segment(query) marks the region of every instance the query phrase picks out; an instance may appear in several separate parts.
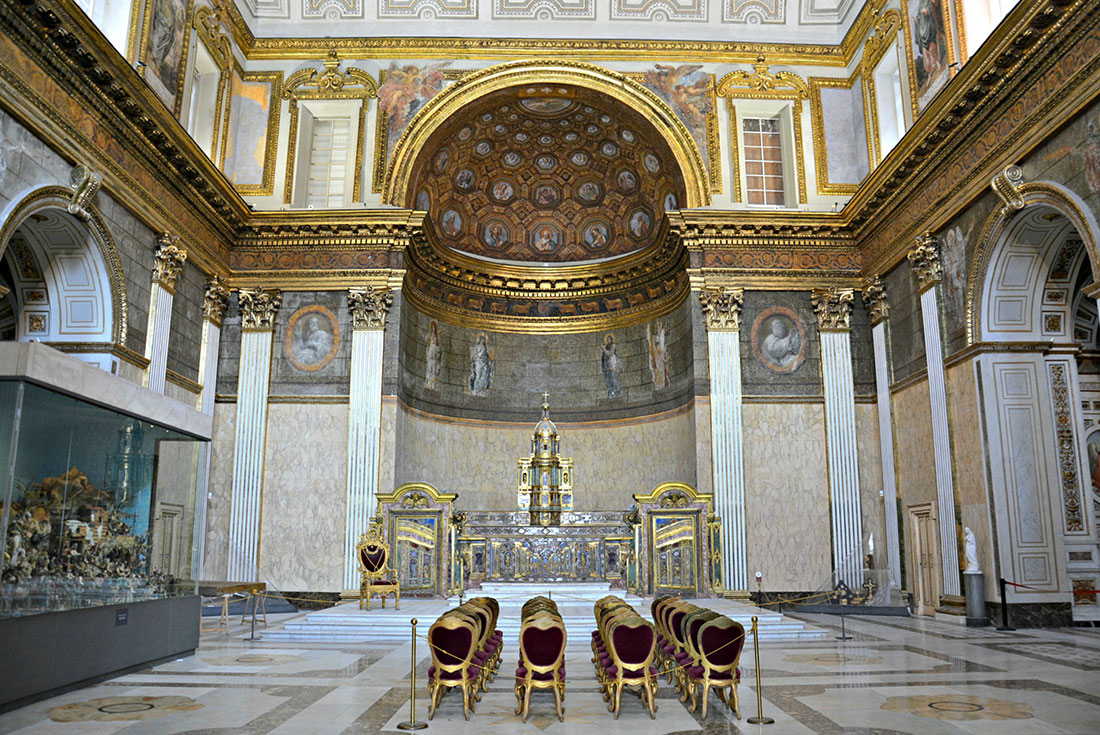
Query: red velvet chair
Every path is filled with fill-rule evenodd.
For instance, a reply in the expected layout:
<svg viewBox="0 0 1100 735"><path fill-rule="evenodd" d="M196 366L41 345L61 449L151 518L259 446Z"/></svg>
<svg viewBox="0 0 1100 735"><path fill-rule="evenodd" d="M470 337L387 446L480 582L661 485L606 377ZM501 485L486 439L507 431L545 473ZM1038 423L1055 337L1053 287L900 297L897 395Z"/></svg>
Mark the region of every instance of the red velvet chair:
<svg viewBox="0 0 1100 735"><path fill-rule="evenodd" d="M701 688L702 716L706 718L710 690L714 688L720 700L728 705L738 719L740 719L738 688L740 678L739 659L744 646L745 632L741 624L724 616L718 616L701 624L693 639L699 663L686 668L684 680L692 702L692 711L696 711L697 701L695 694L696 687Z"/></svg>
<svg viewBox="0 0 1100 735"><path fill-rule="evenodd" d="M535 689L551 689L554 694L559 721L563 721L563 708L565 677L564 655L567 637L564 625L560 616L547 610L541 610L524 620L520 634L520 662L515 674L516 680L515 693L517 700L516 714L521 714L525 723L529 714L531 693Z"/></svg>
<svg viewBox="0 0 1100 735"><path fill-rule="evenodd" d="M477 688L480 682L481 668L475 661L479 632L469 618L454 611L450 611L439 618L429 629L428 638L433 664L428 670L429 706L429 721L432 717L447 689L458 687L462 691L464 716L467 721L477 698Z"/></svg>
<svg viewBox="0 0 1100 735"><path fill-rule="evenodd" d="M357 545L357 556L361 573L360 596L360 609L364 608L364 598L366 602L366 609L370 610L370 597L377 594L381 599L384 610L387 595L391 594L395 595L395 609L399 609L400 595L400 587L395 570L390 566L388 558L389 552L382 535L380 522L373 521L367 533L362 535Z"/></svg>

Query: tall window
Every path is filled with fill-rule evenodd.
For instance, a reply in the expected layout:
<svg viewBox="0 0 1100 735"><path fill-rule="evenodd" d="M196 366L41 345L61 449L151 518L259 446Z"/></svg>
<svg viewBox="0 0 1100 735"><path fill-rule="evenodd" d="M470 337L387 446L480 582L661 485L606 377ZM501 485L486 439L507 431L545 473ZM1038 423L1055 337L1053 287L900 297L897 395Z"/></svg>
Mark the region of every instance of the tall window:
<svg viewBox="0 0 1100 735"><path fill-rule="evenodd" d="M779 118L744 117L742 121L743 129L747 203L751 205L764 205L785 206L785 196L782 157L782 148Z"/></svg>
<svg viewBox="0 0 1100 735"><path fill-rule="evenodd" d="M349 150L350 120L345 118L316 118L313 123L308 174L306 205L321 208L337 208L345 206L345 195Z"/></svg>

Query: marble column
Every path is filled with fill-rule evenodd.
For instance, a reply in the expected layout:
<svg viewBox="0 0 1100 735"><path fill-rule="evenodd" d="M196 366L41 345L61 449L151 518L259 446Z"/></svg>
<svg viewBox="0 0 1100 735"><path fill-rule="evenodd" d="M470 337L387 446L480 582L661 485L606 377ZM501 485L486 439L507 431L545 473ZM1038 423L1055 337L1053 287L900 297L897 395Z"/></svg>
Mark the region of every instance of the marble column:
<svg viewBox="0 0 1100 735"><path fill-rule="evenodd" d="M935 478L936 482L939 541L944 596L957 596L961 595L958 555L950 431L948 417L938 294L937 285L942 281L942 268L937 240L930 232L917 238L917 244L907 255L918 281L924 334L932 426Z"/></svg>
<svg viewBox="0 0 1100 735"><path fill-rule="evenodd" d="M823 381L832 538L834 582L843 581L853 589L863 584L862 523L855 418L855 407L850 336L850 315L855 293L849 289L814 289L812 296L812 305L817 319L821 345L821 365Z"/></svg>
<svg viewBox="0 0 1100 735"><path fill-rule="evenodd" d="M170 334L175 285L185 263L187 256L177 237L165 233L159 236L155 259L148 317L144 357L149 360L144 379L147 388L163 395L167 368L167 357Z"/></svg>
<svg viewBox="0 0 1100 735"><path fill-rule="evenodd" d="M742 392L740 346L740 320L744 289L723 289L702 291L699 296L707 328L710 382L710 410L715 511L721 522L723 586L726 591L745 591L749 589L746 553L746 526L742 420Z"/></svg>
<svg viewBox="0 0 1100 735"><path fill-rule="evenodd" d="M361 535L367 532L369 521L377 511L376 500L378 489L382 375L383 341L386 318L393 301L391 291L369 287L365 289L351 289L347 296L353 323L348 429L348 457L346 495L344 590L358 590L359 577L356 546Z"/></svg>
<svg viewBox="0 0 1100 735"><path fill-rule="evenodd" d="M883 282L878 277L868 280L863 291L863 298L871 318L876 380L876 393L880 446L887 559L891 585L899 588L901 582L900 543L898 534L897 495L893 444L891 395L889 390L890 378L889 359L887 349L887 328L889 309Z"/></svg>
<svg viewBox="0 0 1100 735"><path fill-rule="evenodd" d="M198 378L202 388L198 401L199 410L207 415L213 415L221 325L228 302L228 292L221 277L214 276L207 282L204 299L204 314ZM194 560L197 570L204 566L206 517L211 459L211 442L204 442L199 452L194 532L197 542L194 546Z"/></svg>
<svg viewBox="0 0 1100 735"><path fill-rule="evenodd" d="M237 296L242 314L242 330L237 399L237 411L234 444L229 537L229 558L227 576L229 581L257 581L260 544L260 520L269 379L275 316L281 303L280 291L257 289L242 289Z"/></svg>

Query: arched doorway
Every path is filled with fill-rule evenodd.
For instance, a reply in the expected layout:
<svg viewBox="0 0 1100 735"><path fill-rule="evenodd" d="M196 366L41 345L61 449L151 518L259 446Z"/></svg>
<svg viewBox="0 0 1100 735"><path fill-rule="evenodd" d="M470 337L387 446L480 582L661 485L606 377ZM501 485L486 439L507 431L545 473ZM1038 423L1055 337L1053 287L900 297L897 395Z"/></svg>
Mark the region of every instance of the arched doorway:
<svg viewBox="0 0 1100 735"><path fill-rule="evenodd" d="M1055 200L1065 196L1051 186L1052 192L1032 197L1015 213L999 212L990 220L974 263L980 289L974 296L971 326L983 348L977 364L984 419L990 488L989 529L996 551L997 576L1025 587L1010 587L1007 598L1009 605L1052 605L1064 612L1068 602L1074 619L1100 619L1094 597L1075 595L1074 589L1096 589L1100 568L1095 540L1096 464L1100 451L1100 376L1095 300L1090 294L1094 276L1090 253L1094 251L1095 233L1079 212Z"/></svg>
<svg viewBox="0 0 1100 735"><path fill-rule="evenodd" d="M86 220L67 211L66 190L52 187L33 192L12 210L0 231L0 285L5 293L0 294L0 339L18 341L38 341L49 344L113 373L117 373L118 361L111 351L126 338L126 295L120 260L110 235L97 212L83 210Z"/></svg>

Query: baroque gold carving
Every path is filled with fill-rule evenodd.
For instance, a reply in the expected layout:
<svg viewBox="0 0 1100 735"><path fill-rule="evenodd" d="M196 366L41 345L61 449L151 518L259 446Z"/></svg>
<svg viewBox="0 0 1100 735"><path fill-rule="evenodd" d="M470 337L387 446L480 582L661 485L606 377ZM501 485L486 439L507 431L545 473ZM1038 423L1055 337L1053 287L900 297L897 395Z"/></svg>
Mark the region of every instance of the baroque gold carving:
<svg viewBox="0 0 1100 735"><path fill-rule="evenodd" d="M348 293L349 310L353 320L353 330L384 330L386 318L393 301L393 293L387 289L377 289L373 286L368 286L363 289L351 289Z"/></svg>
<svg viewBox="0 0 1100 735"><path fill-rule="evenodd" d="M201 6L195 9L192 19L192 26L210 54L218 68L223 71L228 70L233 62L230 39L221 29L222 21L220 14L213 8L206 6Z"/></svg>
<svg viewBox="0 0 1100 735"><path fill-rule="evenodd" d="M835 287L824 289L814 289L811 296L811 301L814 313L817 319L819 331L849 331L852 305L854 300L854 291L850 289L842 289Z"/></svg>
<svg viewBox="0 0 1100 735"><path fill-rule="evenodd" d="M1023 174L1021 168L1015 165L1010 165L991 179L991 186L993 190L1003 202L1002 211L1006 215L1019 210L1025 206L1025 201L1020 189L1023 184Z"/></svg>
<svg viewBox="0 0 1100 735"><path fill-rule="evenodd" d="M869 312L872 326L887 319L889 315L889 306L886 296L885 284L878 276L867 279L862 292L864 302Z"/></svg>
<svg viewBox="0 0 1100 735"><path fill-rule="evenodd" d="M242 330L269 331L274 329L274 320L281 303L281 292L271 289L256 288L258 289L241 289L238 293L238 302L242 315Z"/></svg>
<svg viewBox="0 0 1100 735"><path fill-rule="evenodd" d="M92 218L87 209L92 199L100 188L101 182L101 176L83 164L79 164L72 169L70 176L70 187L72 191L72 195L66 210L86 223Z"/></svg>
<svg viewBox="0 0 1100 735"><path fill-rule="evenodd" d="M228 304L229 292L225 285L224 279L216 275L207 282L204 295L204 318L220 328Z"/></svg>
<svg viewBox="0 0 1100 735"><path fill-rule="evenodd" d="M154 255L153 281L157 283L170 292L174 292L176 282L181 273L188 254L180 245L180 238L169 233L162 233L157 239L158 247Z"/></svg>
<svg viewBox="0 0 1100 735"><path fill-rule="evenodd" d="M919 290L923 292L939 283L942 279L943 273L938 241L931 232L925 232L916 239L916 244L909 252L907 257L911 264L918 280Z"/></svg>
<svg viewBox="0 0 1100 735"><path fill-rule="evenodd" d="M699 296L706 325L707 331L739 331L741 326L741 311L743 304L744 292L743 288L731 288L721 287L715 290L702 291Z"/></svg>
<svg viewBox="0 0 1100 735"><path fill-rule="evenodd" d="M769 65L764 54L760 53L753 65L753 74L743 70L732 71L721 78L717 87L717 94L724 97L731 88L743 88L760 93L771 93L780 92L782 88L793 89L801 99L809 99L809 89L805 81L798 75L792 72L783 71L773 74L769 72Z"/></svg>

